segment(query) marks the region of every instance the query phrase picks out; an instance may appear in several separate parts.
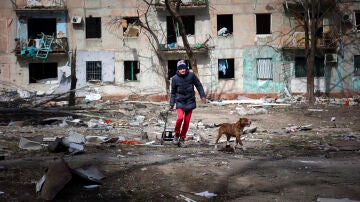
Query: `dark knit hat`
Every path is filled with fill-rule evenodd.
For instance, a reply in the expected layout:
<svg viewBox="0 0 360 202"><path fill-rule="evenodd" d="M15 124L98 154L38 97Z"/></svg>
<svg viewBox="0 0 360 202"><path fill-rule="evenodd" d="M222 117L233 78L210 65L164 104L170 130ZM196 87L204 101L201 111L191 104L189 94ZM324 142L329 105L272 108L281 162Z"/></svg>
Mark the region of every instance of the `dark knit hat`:
<svg viewBox="0 0 360 202"><path fill-rule="evenodd" d="M179 59L177 63L177 70L184 69L182 68L187 68L187 67L184 60L183 59Z"/></svg>

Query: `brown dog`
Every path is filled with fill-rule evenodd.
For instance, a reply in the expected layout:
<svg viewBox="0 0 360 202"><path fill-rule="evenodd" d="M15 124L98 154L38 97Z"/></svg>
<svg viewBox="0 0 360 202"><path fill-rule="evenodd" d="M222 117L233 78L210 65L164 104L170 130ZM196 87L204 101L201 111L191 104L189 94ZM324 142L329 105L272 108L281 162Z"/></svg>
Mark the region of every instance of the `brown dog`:
<svg viewBox="0 0 360 202"><path fill-rule="evenodd" d="M241 146L243 145L241 140L240 137L243 133L244 127L249 126L250 126L251 123L252 122L247 119L249 118L239 118L239 120L235 123L224 123L220 125L217 138L215 142L215 148L218 143L219 140L224 133L227 137L227 139L228 143L231 137L236 137L236 141L235 148L239 143Z"/></svg>

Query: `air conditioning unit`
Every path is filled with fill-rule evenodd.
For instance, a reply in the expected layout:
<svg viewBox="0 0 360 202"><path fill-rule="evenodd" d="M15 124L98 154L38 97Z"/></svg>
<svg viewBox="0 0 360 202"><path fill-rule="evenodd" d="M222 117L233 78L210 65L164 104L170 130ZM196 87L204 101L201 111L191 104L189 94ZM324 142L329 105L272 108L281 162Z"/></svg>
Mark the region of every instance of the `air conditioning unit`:
<svg viewBox="0 0 360 202"><path fill-rule="evenodd" d="M332 53L330 54L325 54L325 62L328 63L336 63L337 61L337 54Z"/></svg>
<svg viewBox="0 0 360 202"><path fill-rule="evenodd" d="M71 23L76 24L80 24L82 20L82 17L78 16L73 16L71 19Z"/></svg>

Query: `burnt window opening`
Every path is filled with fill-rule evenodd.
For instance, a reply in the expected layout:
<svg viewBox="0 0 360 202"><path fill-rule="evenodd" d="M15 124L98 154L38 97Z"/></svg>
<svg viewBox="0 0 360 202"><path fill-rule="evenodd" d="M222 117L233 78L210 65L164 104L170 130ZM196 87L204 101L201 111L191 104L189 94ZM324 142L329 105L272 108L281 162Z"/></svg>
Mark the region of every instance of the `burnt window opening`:
<svg viewBox="0 0 360 202"><path fill-rule="evenodd" d="M102 62L100 61L86 61L86 81L101 81L102 79Z"/></svg>
<svg viewBox="0 0 360 202"><path fill-rule="evenodd" d="M296 57L295 60L295 76L296 78L307 77L307 74L306 61L305 57ZM324 75L324 58L322 57L315 57L314 76L317 77L323 77Z"/></svg>
<svg viewBox="0 0 360 202"><path fill-rule="evenodd" d="M219 79L233 79L234 77L234 59L219 59L218 62L218 75Z"/></svg>
<svg viewBox="0 0 360 202"><path fill-rule="evenodd" d="M36 83L44 79L57 79L57 72L58 67L57 63L29 63L29 83Z"/></svg>
<svg viewBox="0 0 360 202"><path fill-rule="evenodd" d="M177 37L179 37L181 36L180 31L180 25L171 17L173 16L167 16L167 44L176 43L177 41ZM195 35L195 16L181 16L181 18L185 27L186 33L188 35Z"/></svg>
<svg viewBox="0 0 360 202"><path fill-rule="evenodd" d="M175 75L177 71L177 64L178 60L168 60L168 80L170 80L174 75L175 77ZM188 68L191 69L192 69L191 64L189 60L185 60L185 62Z"/></svg>
<svg viewBox="0 0 360 202"><path fill-rule="evenodd" d="M139 62L137 61L124 61L124 77L125 81L137 81L138 79L138 74L140 73Z"/></svg>
<svg viewBox="0 0 360 202"><path fill-rule="evenodd" d="M273 79L272 70L272 59L270 58L260 58L256 60L257 66L257 79L262 80L271 80Z"/></svg>
<svg viewBox="0 0 360 202"><path fill-rule="evenodd" d="M86 18L86 38L101 38L101 18L99 17L91 17L91 16Z"/></svg>
<svg viewBox="0 0 360 202"><path fill-rule="evenodd" d="M359 31L360 29L360 11L355 11L355 30Z"/></svg>
<svg viewBox="0 0 360 202"><path fill-rule="evenodd" d="M360 55L354 55L354 76L360 76Z"/></svg>
<svg viewBox="0 0 360 202"><path fill-rule="evenodd" d="M227 15L217 15L217 32L218 36L227 36L232 34L233 32L233 15L229 14L225 14Z"/></svg>
<svg viewBox="0 0 360 202"><path fill-rule="evenodd" d="M48 35L55 36L57 31L56 30L56 18L29 18L27 22L28 24L28 38L31 39L37 39L42 37L41 33L43 33L46 35Z"/></svg>
<svg viewBox="0 0 360 202"><path fill-rule="evenodd" d="M124 17L121 22L121 23L123 30L123 35L127 37L138 37L139 35L140 30L138 25L139 25L140 22L138 17Z"/></svg>
<svg viewBox="0 0 360 202"><path fill-rule="evenodd" d="M256 34L271 34L271 15L269 14L256 14Z"/></svg>

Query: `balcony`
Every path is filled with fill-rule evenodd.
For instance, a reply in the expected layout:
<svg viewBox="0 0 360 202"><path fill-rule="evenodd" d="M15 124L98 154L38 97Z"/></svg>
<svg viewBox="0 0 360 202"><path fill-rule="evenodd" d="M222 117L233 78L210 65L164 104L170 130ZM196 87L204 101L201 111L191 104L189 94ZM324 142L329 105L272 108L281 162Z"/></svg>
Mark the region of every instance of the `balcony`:
<svg viewBox="0 0 360 202"><path fill-rule="evenodd" d="M161 44L160 47L160 51L161 51L166 54L177 54L182 53L180 54L186 53L186 51L185 47L181 46L176 46L178 45L173 46L169 44ZM191 45L191 47L192 51L196 54L202 54L200 53L207 54L210 49L210 47L208 45L204 44L194 44L196 45Z"/></svg>
<svg viewBox="0 0 360 202"><path fill-rule="evenodd" d="M65 0L36 0L38 1L30 0L25 0L16 4L17 8L15 9L17 12L26 11L39 11L43 10L52 11L63 10L67 10L65 2Z"/></svg>
<svg viewBox="0 0 360 202"><path fill-rule="evenodd" d="M182 2L180 6L181 9L200 9L207 8L208 6L208 0L182 0ZM155 6L158 11L164 11L166 10L165 1L163 0L156 0ZM173 4L177 2L176 0L169 0L170 4Z"/></svg>
<svg viewBox="0 0 360 202"><path fill-rule="evenodd" d="M45 50L45 46L41 44L41 39L30 39L27 41L21 40L17 38L16 40L15 38L15 47L14 51L16 56L22 56L28 58L36 58L45 59L50 55L65 55L67 56L68 49L69 49L68 45L68 41L66 37L61 37L63 38L54 38L49 42L49 46L48 50ZM43 54L47 51L46 55Z"/></svg>
<svg viewBox="0 0 360 202"><path fill-rule="evenodd" d="M333 49L337 47L338 46L338 42L337 39L338 39L337 35L332 33L333 32L329 32L327 33L323 33L323 35L321 37L317 38L317 48L322 49ZM287 43L283 44L284 49L285 48L294 49L304 49L305 47L305 32L296 32L292 34L291 40L287 40ZM311 44L311 40L309 44L310 46Z"/></svg>

